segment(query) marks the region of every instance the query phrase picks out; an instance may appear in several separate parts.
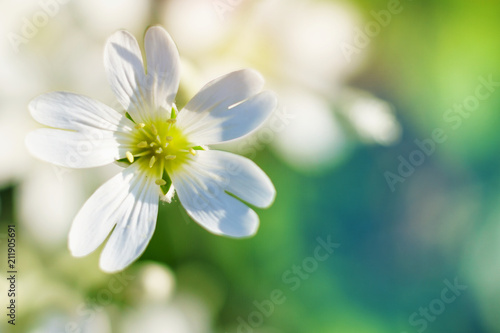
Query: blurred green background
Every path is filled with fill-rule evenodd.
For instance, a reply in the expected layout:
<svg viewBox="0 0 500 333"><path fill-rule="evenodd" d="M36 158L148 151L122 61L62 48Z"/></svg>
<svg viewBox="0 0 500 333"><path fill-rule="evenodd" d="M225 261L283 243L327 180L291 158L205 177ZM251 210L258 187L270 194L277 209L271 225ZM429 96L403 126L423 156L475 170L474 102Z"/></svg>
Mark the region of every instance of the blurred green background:
<svg viewBox="0 0 500 333"><path fill-rule="evenodd" d="M500 332L500 151L500 92L497 86L485 87L480 78L500 82L500 4L496 1L408 1L232 0L113 1L19 2L1 0L2 34L0 83L0 172L2 270L6 275L6 224L17 224L19 285L17 326L13 329L2 314L0 332L251 332L274 333L316 332L320 333L437 332ZM117 169L68 171L52 167L28 157L22 144L25 133L37 126L29 117L26 106L35 95L54 90L65 90L89 95L111 105L115 103L105 77L101 57L106 38L117 29L128 29L141 41L147 25L161 24L173 35L184 63L179 104L183 105L204 82L231 69L249 66L261 71L291 113L300 104L290 137L263 139L262 135L252 139L252 157L272 179L278 192L275 204L267 210L257 210L262 222L258 234L249 240L234 240L212 235L190 220L177 200L161 206L155 234L141 258L117 278L98 271L99 251L84 259L71 258L66 246L66 235L72 219L84 200ZM407 161L420 149L415 142L432 139L435 128L442 129L448 139L434 148L404 181L387 184L387 171L397 176L401 158ZM12 33L22 36L23 25L41 10L49 17L26 42L13 46ZM324 261L312 260L319 238L340 244ZM379 116L369 107L352 116L357 102L365 94L385 107ZM320 116L320 105L326 105L332 125L307 124L307 119ZM359 38L370 24L376 29L364 47L359 47ZM398 8L384 25L374 22L391 8ZM275 290L283 291L280 304L269 305ZM312 106L292 99L306 91ZM8 285L2 280L0 293L5 306ZM349 62L343 51L346 47L358 49ZM478 89L490 95L482 100L474 99ZM464 285L453 293L448 284Z"/></svg>

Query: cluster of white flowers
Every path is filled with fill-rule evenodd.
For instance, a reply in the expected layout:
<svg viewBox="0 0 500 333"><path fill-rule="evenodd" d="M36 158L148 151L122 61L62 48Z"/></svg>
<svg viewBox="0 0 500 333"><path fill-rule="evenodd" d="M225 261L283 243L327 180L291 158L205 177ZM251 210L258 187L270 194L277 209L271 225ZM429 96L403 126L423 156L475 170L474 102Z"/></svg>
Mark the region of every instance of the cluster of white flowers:
<svg viewBox="0 0 500 333"><path fill-rule="evenodd" d="M400 136L401 128L390 105L366 92L347 87L347 83L362 67L366 58L366 51L348 60L342 51L341 44L354 40L356 27L362 23L355 8L345 3L309 0L237 1L223 2L224 6L202 0L169 0L164 15L164 23L177 41L185 62L192 68L187 80L194 91L206 78L240 67L252 67L264 74L270 86L279 95L280 109L260 132L256 133L253 142L260 140L269 145L286 163L302 172L331 170L331 164L339 160L344 154L351 141L387 145L397 142ZM242 143L231 145L231 149L249 151ZM352 140L349 136L349 131L357 135ZM189 27L184 26L186 21L191 22Z"/></svg>

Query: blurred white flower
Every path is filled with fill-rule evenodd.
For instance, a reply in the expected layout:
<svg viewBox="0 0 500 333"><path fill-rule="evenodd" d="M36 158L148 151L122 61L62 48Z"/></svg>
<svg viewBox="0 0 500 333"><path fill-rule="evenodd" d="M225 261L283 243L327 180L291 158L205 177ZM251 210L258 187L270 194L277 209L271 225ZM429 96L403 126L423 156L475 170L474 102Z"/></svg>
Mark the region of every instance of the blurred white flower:
<svg viewBox="0 0 500 333"><path fill-rule="evenodd" d="M70 332L89 333L112 333L111 324L108 315L102 311L94 314L93 320L87 320L81 319L76 321L71 316L61 312L47 311L42 318L38 321L33 329L28 331L30 333L66 333Z"/></svg>
<svg viewBox="0 0 500 333"><path fill-rule="evenodd" d="M26 151L23 138L30 128L22 115L19 114L19 110L16 110L16 106L8 107L15 104L7 104L0 102L2 111L0 111L0 147L3 157L0 161L0 187L19 182L27 173L30 169L30 158ZM10 109L13 112L5 112Z"/></svg>
<svg viewBox="0 0 500 333"><path fill-rule="evenodd" d="M23 143L25 135L30 128L31 122L28 118L24 98L33 94L43 81L41 74L25 54L19 54L7 38L1 38L0 43L0 59L3 64L0 68L0 149L2 149L2 159L0 159L0 186L9 185L20 181L27 171L31 169L29 163L29 157ZM10 3L4 2L0 3L0 11L10 13L0 19L0 35L6 37L21 33L19 30L23 23L22 17L38 8L35 1L27 1L14 7Z"/></svg>
<svg viewBox="0 0 500 333"><path fill-rule="evenodd" d="M402 128L396 119L392 108L388 103L365 92L351 89L344 92L340 101L340 108L363 141L369 143L377 143L383 145L388 145L398 140L402 133Z"/></svg>
<svg viewBox="0 0 500 333"><path fill-rule="evenodd" d="M186 292L177 290L174 273L166 266L158 263L148 262L142 262L133 268L137 270L137 277L129 289L130 295L134 302L132 307L120 314L124 317L119 319L120 324L115 331L123 333L141 332L156 333L170 332L179 333L208 333L212 316L206 303L203 299Z"/></svg>
<svg viewBox="0 0 500 333"><path fill-rule="evenodd" d="M196 56L198 52L208 51L220 42L227 33L227 28L214 9L212 1L187 0L181 1L167 1L165 5L167 10L165 20L168 24L168 29L173 38L176 42L181 54L184 54L189 57Z"/></svg>
<svg viewBox="0 0 500 333"><path fill-rule="evenodd" d="M158 333L172 332L179 333L209 333L211 324L209 312L204 304L195 297L186 295L178 295L168 302L160 303L146 303L132 310L125 313L123 318L120 332L127 333L135 333L139 332Z"/></svg>
<svg viewBox="0 0 500 333"><path fill-rule="evenodd" d="M206 333L210 332L210 323L208 319L208 315L202 304L193 299L179 299L166 304L153 304L145 305L126 314L123 319L121 332L126 333L135 333L139 332L158 333L172 332L179 333Z"/></svg>
<svg viewBox="0 0 500 333"><path fill-rule="evenodd" d="M287 129L280 132L278 127L275 131L280 133L274 137L272 147L274 151L292 166L300 170L313 169L320 172L322 168L328 166L343 150L346 139L334 113L330 112L329 105L322 99L318 98L312 94L299 90L293 91L283 91L280 95L287 103L285 112L294 117L282 126ZM309 135L312 133L319 133L314 135Z"/></svg>
<svg viewBox="0 0 500 333"><path fill-rule="evenodd" d="M342 100L347 80L359 70L365 59L365 55L361 54L352 59L346 59L339 45L354 39L355 28L360 22L355 10L344 3L309 0L286 1L288 0L226 2L227 6L222 9L204 0L172 0L167 3L164 20L179 44L180 49L189 59L195 72L202 78L210 77L242 66L255 68L264 73L272 88L280 97L280 106L292 121L274 133L271 145L284 160L297 169L304 171L325 169L339 158L345 150L346 135L336 117L341 117L353 125L363 141L390 144L399 138L400 127L392 113L392 109L383 106L380 100L373 98L373 102L378 104L377 108L371 108L373 112L360 112L359 104L354 116L346 117L344 112L333 114L338 102ZM189 78L184 81L198 87L203 79ZM364 95L359 103L369 104L369 95ZM177 24L180 19L196 23L191 25ZM308 100L308 105L296 102ZM235 150L236 146L224 146ZM359 119L368 114L368 119ZM308 152L302 149L307 144ZM315 148L312 143L319 144Z"/></svg>
<svg viewBox="0 0 500 333"><path fill-rule="evenodd" d="M145 249L154 231L158 210L158 198L162 194L170 199L175 187L179 200L192 218L212 233L234 237L252 236L258 230L259 220L257 214L245 204L230 196L228 192L257 207L268 207L274 201L275 190L270 180L258 166L246 158L220 151L211 151L201 146L237 139L255 130L270 116L276 105L276 98L272 92L262 90L264 83L262 77L254 71L246 70L231 73L210 82L177 114L174 102L179 83L179 58L176 47L167 32L158 26L148 29L145 38L147 69L146 74L139 45L133 36L124 31L117 32L108 41L105 51L105 65L112 88L126 113L120 113L101 103L80 95L60 92L43 95L30 102L30 113L36 121L51 127L34 131L27 136L26 143L31 153L38 158L62 167L82 168L103 166L117 161L126 165L125 169L98 189L85 204L75 218L69 236L69 248L74 256L85 256L92 252L112 233L101 255L100 266L106 272L120 271L134 261Z"/></svg>
<svg viewBox="0 0 500 333"><path fill-rule="evenodd" d="M175 278L173 272L167 267L161 264L155 263L144 263L140 269L136 280L138 285L134 299L143 301L143 303L163 303L170 299L175 289Z"/></svg>
<svg viewBox="0 0 500 333"><path fill-rule="evenodd" d="M45 164L32 159L24 144L25 136L36 126L27 109L28 102L41 91L62 86L69 90L79 88L105 98L104 90L97 87L98 74L89 68L95 68L95 59L97 55L100 65L102 60L102 47L80 30L73 20L72 5L49 1L28 0L20 2L0 2L0 10L5 14L0 21L0 35L8 37L0 39L0 58L5 65L0 67L0 147L4 156L0 161L0 187L17 185L14 195L16 215L26 234L45 249L54 249L65 245L68 230L76 209L89 189L84 186L90 179L98 181L108 170L96 170L86 179L70 171L57 167L49 167ZM91 67L82 70L82 52L74 52L77 48L85 49L86 61ZM12 42L12 35L23 43L16 44ZM41 21L46 16L48 21Z"/></svg>
<svg viewBox="0 0 500 333"><path fill-rule="evenodd" d="M19 211L19 219L26 227L26 232L33 239L42 244L45 249L54 249L59 247L62 241L66 239L69 229L71 220L80 203L84 200L85 194L81 187L84 182L80 174L64 170L54 166L43 163L35 162L37 168L37 172L28 172L20 184L16 198L20 207L26 207Z"/></svg>
<svg viewBox="0 0 500 333"><path fill-rule="evenodd" d="M76 7L74 11L76 16L80 17L86 31L90 31L96 34L96 36L108 36L113 33L118 29L123 29L136 32L140 32L148 21L151 8L151 1L123 0L109 0L105 1L97 0L88 0L84 1L75 1L70 4Z"/></svg>
<svg viewBox="0 0 500 333"><path fill-rule="evenodd" d="M27 133L34 128L34 123L30 117L26 106L30 99L44 86L47 80L32 51L43 36L43 30L38 28L38 33L25 42L19 45L12 44L10 37L15 36L22 36L22 32L32 19L34 15L42 10L38 1L24 1L15 3L1 2L0 9L5 13L10 13L3 16L0 22L0 34L7 37L0 40L0 58L5 65L0 67L0 147L4 156L0 161L0 187L11 185L20 185L21 189L14 192L15 209L20 222L30 236L48 246L58 246L65 237L57 238L58 233L51 231L52 222L58 225L66 223L71 219L72 211L67 216L68 211L53 202L49 200L52 188L59 186L60 182L51 182L42 187L37 187L45 180L55 175L54 171L33 160L29 155L24 144L24 139ZM79 197L65 198L64 203L70 208ZM34 206L43 203L42 209ZM30 198L29 205L25 205L28 197ZM43 190L49 192L42 195ZM44 29L50 29L48 25Z"/></svg>

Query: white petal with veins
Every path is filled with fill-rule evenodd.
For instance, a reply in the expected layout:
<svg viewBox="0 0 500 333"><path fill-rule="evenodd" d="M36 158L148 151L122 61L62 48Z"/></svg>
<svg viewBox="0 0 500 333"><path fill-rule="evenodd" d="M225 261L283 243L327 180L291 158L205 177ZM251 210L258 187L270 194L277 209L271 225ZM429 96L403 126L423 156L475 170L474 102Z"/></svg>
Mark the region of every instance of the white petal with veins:
<svg viewBox="0 0 500 333"><path fill-rule="evenodd" d="M128 132L133 128L134 124L128 119L115 110L106 105L85 96L64 92L54 92L42 95L34 99L29 105L29 109L33 118L40 123L50 127L85 132L98 130Z"/></svg>
<svg viewBox="0 0 500 333"><path fill-rule="evenodd" d="M240 138L250 133L262 125L275 109L277 105L277 99L273 92L267 91L259 92L262 88L264 82L260 74L252 70L242 70L225 75L212 81L202 88L198 94L181 110L177 119L179 126L190 141L196 144L213 144Z"/></svg>
<svg viewBox="0 0 500 333"><path fill-rule="evenodd" d="M151 27L147 32L145 38L145 46L147 61L147 82L149 86L150 94L152 100L150 103L154 110L158 110L162 108L170 117L170 112L176 96L179 85L180 77L180 61L177 49L173 41L167 32L163 29L159 27Z"/></svg>
<svg viewBox="0 0 500 333"><path fill-rule="evenodd" d="M271 182L261 169L248 159L230 153L218 151L199 151L193 162L183 167L182 171L175 172L172 176L172 180L182 204L190 216L197 222L212 233L235 237L245 237L253 235L257 230L259 223L258 215L243 203L229 195L226 191L246 201L259 207L267 207L273 202L275 195L275 190Z"/></svg>
<svg viewBox="0 0 500 333"><path fill-rule="evenodd" d="M25 143L28 149L33 156L45 161L59 166L73 168L87 168L107 165L117 160L125 157L125 147L121 149L114 132L102 131L97 129L92 132L83 133L64 130L46 128L42 128L31 132L26 137Z"/></svg>
<svg viewBox="0 0 500 333"><path fill-rule="evenodd" d="M100 266L104 271L111 272L123 269L138 257L144 250L154 232L158 209L158 194L157 187L154 183L155 177L148 172L144 172L139 164L133 164L104 184L89 198L75 218L69 236L69 248L74 256L84 256L94 251L106 238L112 229L116 225L102 253Z"/></svg>

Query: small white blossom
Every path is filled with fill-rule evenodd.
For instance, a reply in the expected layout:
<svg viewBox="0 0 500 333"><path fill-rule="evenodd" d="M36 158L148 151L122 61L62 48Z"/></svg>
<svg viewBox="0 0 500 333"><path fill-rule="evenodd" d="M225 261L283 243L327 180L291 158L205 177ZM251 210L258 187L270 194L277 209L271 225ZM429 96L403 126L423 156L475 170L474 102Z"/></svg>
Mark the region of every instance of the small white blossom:
<svg viewBox="0 0 500 333"><path fill-rule="evenodd" d="M237 139L254 131L271 115L277 103L274 93L262 90L264 81L260 74L252 70L237 71L218 78L206 84L181 111L177 112L174 102L179 84L179 56L174 43L166 31L159 27L151 27L145 35L145 60L135 38L126 31L118 31L108 40L105 50L105 66L111 86L124 111L120 112L87 97L65 92L48 93L33 100L29 107L33 119L51 128L38 129L27 136L26 142L29 150L36 157L62 167L83 168L100 166L115 162L125 166L124 170L101 186L87 201L74 219L69 235L69 249L75 257L85 256L92 252L111 234L101 255L100 266L106 272L116 272L128 266L143 253L153 234L158 212L159 196L169 202L175 190L181 203L192 218L211 233L233 237L245 237L253 235L258 230L259 220L257 214L235 196L249 204L262 208L270 206L274 200L276 192L269 178L256 164L246 158L222 151L211 151L204 146Z"/></svg>

